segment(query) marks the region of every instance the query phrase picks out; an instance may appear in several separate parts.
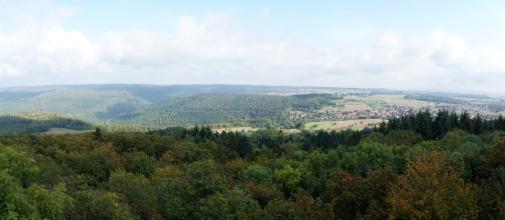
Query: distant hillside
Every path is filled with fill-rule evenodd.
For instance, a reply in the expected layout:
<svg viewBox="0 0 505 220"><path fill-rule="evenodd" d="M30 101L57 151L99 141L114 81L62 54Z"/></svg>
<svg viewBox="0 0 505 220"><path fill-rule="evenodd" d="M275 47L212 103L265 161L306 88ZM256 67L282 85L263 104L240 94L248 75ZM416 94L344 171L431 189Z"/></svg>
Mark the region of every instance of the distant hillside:
<svg viewBox="0 0 505 220"><path fill-rule="evenodd" d="M90 124L79 120L67 118L52 114L38 113L21 113L23 114L8 115L0 116L0 135L18 134L33 133L39 133L46 132L52 129L57 128L61 129L82 130L88 130L92 128Z"/></svg>
<svg viewBox="0 0 505 220"><path fill-rule="evenodd" d="M73 85L51 86L25 87L0 88L0 101L19 101L36 96L37 95L54 91L69 91L73 90L88 91L94 91L100 93L107 91L122 91L127 92L131 95L150 102L156 102L165 101L171 98L199 94L211 94L215 93L222 94L260 94L276 92L280 92L299 91L303 87L281 86L267 86L245 85L221 85L217 84L213 85L154 85L108 84L103 85ZM309 90L311 87L307 87Z"/></svg>
<svg viewBox="0 0 505 220"><path fill-rule="evenodd" d="M149 103L149 102L137 97L126 91L116 90L104 90L70 89L66 89L52 90L35 93L30 96L26 95L22 98L16 99L12 98L7 101L2 95L6 94L19 96L25 92L0 92L0 114L8 114L25 111L34 112L47 112L54 113L77 119L92 121L98 121L97 117L107 113L110 109L117 105L130 106L126 113L130 113L132 108L135 110ZM116 109L114 113L117 115L123 114Z"/></svg>
<svg viewBox="0 0 505 220"><path fill-rule="evenodd" d="M446 109L458 111L469 110L472 115L479 113L487 117L494 117L505 112L505 100L484 96L459 94L408 92L378 89L366 89L314 87L236 85L135 85L113 84L111 85L72 85L0 88L0 115L11 115L20 112L46 112L56 114L62 117L76 119L102 126L112 130L138 131L170 126L214 125L232 126L263 127L277 126L288 127L299 127L302 123L315 122L335 123L333 121L354 119L383 118L401 115L421 107L430 106L433 110Z"/></svg>
<svg viewBox="0 0 505 220"><path fill-rule="evenodd" d="M15 101L26 100L39 94L40 94L40 92L36 92L20 91L0 91L0 102Z"/></svg>
<svg viewBox="0 0 505 220"><path fill-rule="evenodd" d="M256 125L265 125L265 123L272 123L284 125L288 122L289 110L306 110L319 108L322 105L328 104L329 100L338 98L331 95L307 95L285 96L264 95L224 94L205 94L185 97L179 97L160 104L154 105L141 112L125 116L118 120L125 122L152 125L199 125L234 122L244 122Z"/></svg>
<svg viewBox="0 0 505 220"><path fill-rule="evenodd" d="M441 103L458 104L463 104L466 102L463 100L454 98L446 96L436 95L418 94L414 94L412 95L406 95L405 98L407 99L411 99L429 102Z"/></svg>
<svg viewBox="0 0 505 220"><path fill-rule="evenodd" d="M251 95L197 95L188 97L179 97L168 101L164 103L154 105L141 112L120 118L121 121L152 125L190 125L194 124L198 125L230 122L239 121L249 122L269 119L275 121L284 121L288 116L288 110L290 106L290 98L277 96Z"/></svg>
<svg viewBox="0 0 505 220"><path fill-rule="evenodd" d="M11 114L19 112L49 112L67 117L96 123L123 122L138 122L149 125L180 125L218 123L234 121L257 121L267 119L277 122L286 120L287 110L295 105L286 94L314 93L316 91L334 91L329 88L296 87L278 86L230 85L170 85L166 86L150 85L119 85L85 85L51 86L8 88L0 88L0 114ZM294 100L318 99L316 97L301 95ZM272 96L280 93L284 97ZM260 97L267 94L270 96ZM245 96L248 99L242 100ZM317 105L317 101L313 102Z"/></svg>

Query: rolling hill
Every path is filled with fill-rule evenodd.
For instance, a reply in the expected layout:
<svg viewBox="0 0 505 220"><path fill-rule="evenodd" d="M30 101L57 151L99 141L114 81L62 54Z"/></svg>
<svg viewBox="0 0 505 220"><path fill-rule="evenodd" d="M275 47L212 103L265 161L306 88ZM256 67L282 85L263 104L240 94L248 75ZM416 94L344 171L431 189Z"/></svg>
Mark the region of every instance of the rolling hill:
<svg viewBox="0 0 505 220"><path fill-rule="evenodd" d="M286 126L289 122L289 111L294 110L304 110L308 111L319 108L323 105L329 104L331 99L338 99L339 97L328 94L296 95L290 96L266 95L228 94L202 94L175 98L165 102L153 105L142 111L119 118L118 122L134 123L138 124L164 126L175 125L179 126L198 125L205 125L223 123L243 122L257 126L270 126L273 124Z"/></svg>
<svg viewBox="0 0 505 220"><path fill-rule="evenodd" d="M80 120L109 128L132 131L141 126L142 130L171 126L215 125L228 124L250 127L303 127L300 123L338 124L335 121L365 119L385 119L389 117L412 113L419 109L428 107L434 111L444 109L460 112L468 109L472 115L481 114L487 117L495 117L505 111L505 100L479 95L471 95L443 93L406 92L377 89L271 86L235 85L131 85L115 84L113 85L76 85L0 88L0 115L8 115L4 119L11 123L18 121L22 124L31 124L24 119L10 118L20 112L39 112L59 115L62 117ZM16 132L20 129L12 129Z"/></svg>
<svg viewBox="0 0 505 220"><path fill-rule="evenodd" d="M19 112L44 112L58 114L63 116L91 122L115 122L124 123L139 122L150 125L176 125L199 124L236 121L255 121L267 118L274 121L281 121L286 119L287 111L294 105L296 100L300 103L304 100L312 99L317 102L315 97L302 96L293 98L286 95L299 93L303 90L311 91L315 88L232 85L178 85L166 86L144 85L80 85L76 86L53 86L6 88L0 88L0 115L11 114Z"/></svg>

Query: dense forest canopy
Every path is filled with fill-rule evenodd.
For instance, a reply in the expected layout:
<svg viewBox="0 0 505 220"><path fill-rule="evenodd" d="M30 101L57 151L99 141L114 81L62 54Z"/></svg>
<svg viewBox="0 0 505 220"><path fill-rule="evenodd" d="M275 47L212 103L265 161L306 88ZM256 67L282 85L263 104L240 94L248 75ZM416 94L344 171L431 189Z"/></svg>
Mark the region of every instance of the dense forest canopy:
<svg viewBox="0 0 505 220"><path fill-rule="evenodd" d="M206 126L189 129L177 127L148 132L112 133L98 129L94 132L70 135L13 135L0 137L0 219L504 219L505 214L505 120L501 117L494 120L442 111L436 114L426 111L421 111L416 114L390 120L374 128L357 131L352 130L287 133L274 129L264 129L249 133L231 132L216 133Z"/></svg>

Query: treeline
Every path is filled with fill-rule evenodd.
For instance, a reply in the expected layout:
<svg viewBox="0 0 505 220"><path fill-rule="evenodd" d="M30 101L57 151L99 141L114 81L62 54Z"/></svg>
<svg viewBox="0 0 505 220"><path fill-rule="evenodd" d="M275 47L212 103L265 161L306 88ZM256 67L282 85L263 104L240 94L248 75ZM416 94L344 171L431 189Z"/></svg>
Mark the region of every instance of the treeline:
<svg viewBox="0 0 505 220"><path fill-rule="evenodd" d="M423 116L424 112L410 117L409 129L403 129L391 120L380 128L361 131L284 133L278 130L260 130L250 133L227 132L215 133L209 127L181 128L177 127L143 133L114 133L100 131L74 135L40 135L0 136L0 219L311 219L505 219L505 132L497 127L475 130L477 118L470 118L472 130L464 131L460 127L466 116L457 116L458 125L451 128L440 137L426 135L415 130L430 119L429 125L433 127L436 116ZM484 125L492 122L482 119Z"/></svg>
<svg viewBox="0 0 505 220"><path fill-rule="evenodd" d="M453 111L441 110L436 113L432 113L429 109L422 109L424 110L419 110L417 114L407 115L395 118L391 118L386 122L382 122L375 130L386 133L392 130L396 130L400 129L405 130L413 130L417 133L422 135L423 138L428 139L438 139L444 136L449 131L455 129L459 129L472 134L479 134L490 131L499 130L505 130L505 120L501 114L498 118L483 119L479 113L473 117L467 112L465 111L459 114Z"/></svg>

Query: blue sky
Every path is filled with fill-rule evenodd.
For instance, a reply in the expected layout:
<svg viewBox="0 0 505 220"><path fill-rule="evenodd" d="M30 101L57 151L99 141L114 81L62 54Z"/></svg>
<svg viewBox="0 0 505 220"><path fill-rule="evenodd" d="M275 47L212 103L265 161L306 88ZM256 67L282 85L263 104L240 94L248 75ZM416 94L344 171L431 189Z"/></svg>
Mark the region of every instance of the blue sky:
<svg viewBox="0 0 505 220"><path fill-rule="evenodd" d="M14 1L0 0L3 7L0 11L0 86L81 83L145 83L168 84L210 83L370 87L502 94L501 87L505 79L505 1L488 1L452 0L440 1L422 0L293 1L137 1L133 0L79 1L26 0Z"/></svg>
<svg viewBox="0 0 505 220"><path fill-rule="evenodd" d="M475 42L492 38L495 43L502 45L505 32L505 2L500 0L484 1L458 0L435 1L429 0L399 0L311 1L195 1L153 1L121 0L99 1L89 1L58 1L59 4L70 8L74 14L62 22L65 27L82 30L95 36L111 30L146 29L161 31L167 31L175 24L175 20L181 16L189 15L202 19L213 13L227 14L234 19L237 24L264 31L282 32L287 35L311 41L318 36L330 34L337 29L343 29L352 32L399 31L406 34L425 34L437 29L441 29L463 35Z"/></svg>

